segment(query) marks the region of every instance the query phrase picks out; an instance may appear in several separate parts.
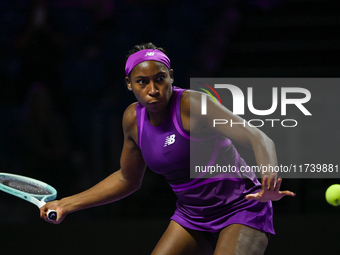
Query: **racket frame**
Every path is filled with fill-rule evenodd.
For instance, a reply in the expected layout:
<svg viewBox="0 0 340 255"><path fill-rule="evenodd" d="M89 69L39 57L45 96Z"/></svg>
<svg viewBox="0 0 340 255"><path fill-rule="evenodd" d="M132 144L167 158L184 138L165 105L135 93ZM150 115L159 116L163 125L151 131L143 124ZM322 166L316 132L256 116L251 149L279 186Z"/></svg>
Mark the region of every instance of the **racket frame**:
<svg viewBox="0 0 340 255"><path fill-rule="evenodd" d="M20 198L36 205L39 209L46 204L46 202L50 201L55 199L57 195L57 191L51 186L41 181L28 177L14 174L6 173L0 173L0 176L8 177L22 181L26 183L34 185L39 186L44 189L48 190L51 194L45 195L33 194L21 191L0 183L0 190ZM54 218L56 214L54 210L48 210L48 215L55 213ZM49 216L48 217L52 220Z"/></svg>

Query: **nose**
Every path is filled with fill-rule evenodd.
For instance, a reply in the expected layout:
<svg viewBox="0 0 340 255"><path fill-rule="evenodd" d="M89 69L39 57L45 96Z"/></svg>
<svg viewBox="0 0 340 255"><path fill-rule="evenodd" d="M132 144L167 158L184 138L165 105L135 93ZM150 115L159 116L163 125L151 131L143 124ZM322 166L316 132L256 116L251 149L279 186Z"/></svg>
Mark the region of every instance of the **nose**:
<svg viewBox="0 0 340 255"><path fill-rule="evenodd" d="M152 80L149 84L149 95L151 96L155 96L159 94L159 91L157 87L153 81Z"/></svg>

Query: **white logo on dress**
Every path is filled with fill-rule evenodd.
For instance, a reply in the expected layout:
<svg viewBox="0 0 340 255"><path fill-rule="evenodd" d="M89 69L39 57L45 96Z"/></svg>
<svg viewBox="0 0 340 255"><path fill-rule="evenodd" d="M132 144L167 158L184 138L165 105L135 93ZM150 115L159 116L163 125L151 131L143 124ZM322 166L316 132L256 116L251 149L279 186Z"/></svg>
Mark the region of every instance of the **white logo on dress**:
<svg viewBox="0 0 340 255"><path fill-rule="evenodd" d="M174 143L175 141L175 134L171 135L166 137L164 147L165 147Z"/></svg>

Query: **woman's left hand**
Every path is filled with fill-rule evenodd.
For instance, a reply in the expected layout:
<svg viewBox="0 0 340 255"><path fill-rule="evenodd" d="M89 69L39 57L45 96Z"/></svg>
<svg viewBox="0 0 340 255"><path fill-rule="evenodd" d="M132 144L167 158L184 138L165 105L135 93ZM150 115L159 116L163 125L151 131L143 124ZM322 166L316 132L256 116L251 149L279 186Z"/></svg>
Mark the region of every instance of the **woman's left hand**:
<svg viewBox="0 0 340 255"><path fill-rule="evenodd" d="M262 188L260 192L253 194L246 195L245 198L249 200L256 200L261 202L276 201L280 200L282 197L287 196L295 196L296 194L292 192L287 190L285 191L280 191L280 187L282 182L282 178L278 178L276 182L276 174L272 174L271 176L265 175L262 179Z"/></svg>

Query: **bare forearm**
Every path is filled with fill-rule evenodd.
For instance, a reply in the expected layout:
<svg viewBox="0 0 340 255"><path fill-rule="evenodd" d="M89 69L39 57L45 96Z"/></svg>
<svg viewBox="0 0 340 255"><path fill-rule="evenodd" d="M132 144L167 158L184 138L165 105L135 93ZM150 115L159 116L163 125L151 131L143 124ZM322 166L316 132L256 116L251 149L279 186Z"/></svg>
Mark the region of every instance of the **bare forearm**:
<svg viewBox="0 0 340 255"><path fill-rule="evenodd" d="M253 143L253 148L255 155L256 161L261 171L261 175L262 177L267 174L271 172L270 170L277 166L277 156L274 142L264 134L261 134L257 141Z"/></svg>
<svg viewBox="0 0 340 255"><path fill-rule="evenodd" d="M121 175L121 171L120 170L108 176L108 177L91 188L85 191L75 195L61 199L60 202L60 207L67 213L101 205L113 202L123 198L129 195L135 191L140 187L140 181L130 181L124 180Z"/></svg>

